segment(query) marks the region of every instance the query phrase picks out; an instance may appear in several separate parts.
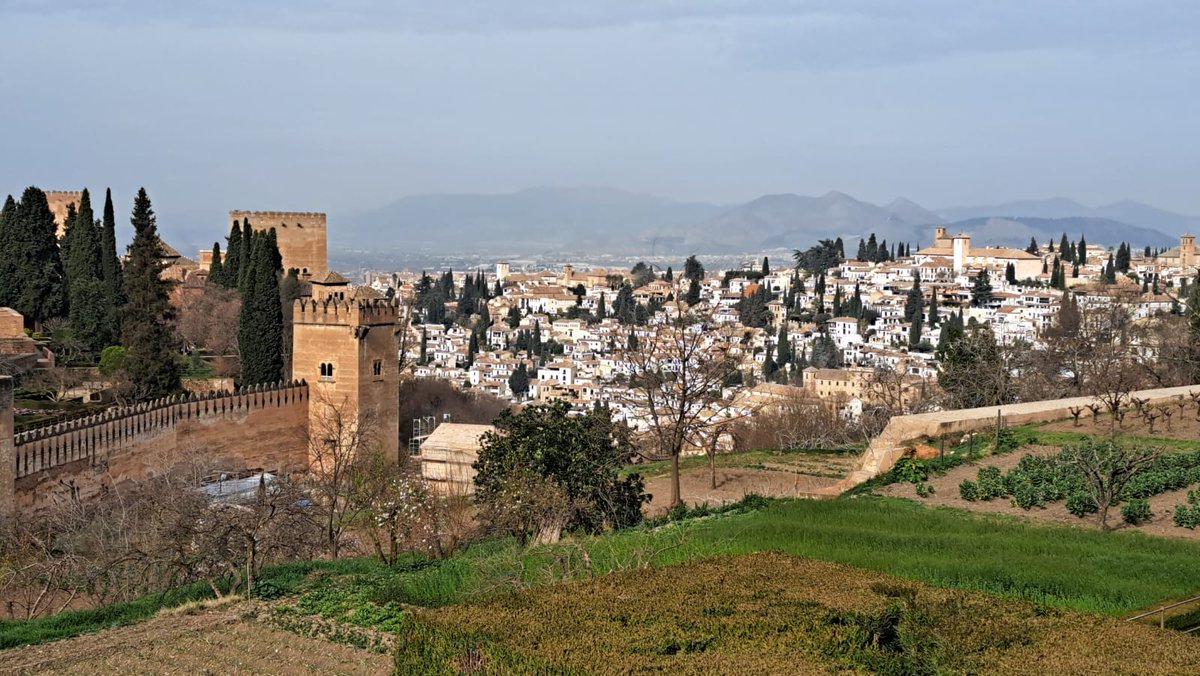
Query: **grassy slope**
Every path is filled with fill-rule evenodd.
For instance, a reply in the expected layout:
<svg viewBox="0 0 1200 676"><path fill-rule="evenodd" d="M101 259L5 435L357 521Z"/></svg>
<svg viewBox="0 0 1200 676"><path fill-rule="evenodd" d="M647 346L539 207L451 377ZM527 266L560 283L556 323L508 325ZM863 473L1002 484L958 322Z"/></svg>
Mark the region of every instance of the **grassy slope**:
<svg viewBox="0 0 1200 676"><path fill-rule="evenodd" d="M476 544L448 561L412 562L391 570L369 559L287 564L264 572L259 586L277 596L300 594L293 607L298 614L320 614L346 623L391 628L406 604L433 606L457 602L481 592L558 581L569 566L568 578L585 575L580 550L587 549L595 575L645 564L666 565L726 554L777 551L857 566L941 586L986 591L1065 608L1118 615L1169 598L1179 598L1200 590L1200 543L1125 533L1031 523L1020 518L987 516L946 508L932 508L901 499L863 497L834 501L778 501L759 511L681 522L654 529L640 529L598 537L584 537L567 544L522 551L504 540ZM29 622L0 622L0 647L43 641L145 618L163 604L141 601L96 612L81 612Z"/></svg>

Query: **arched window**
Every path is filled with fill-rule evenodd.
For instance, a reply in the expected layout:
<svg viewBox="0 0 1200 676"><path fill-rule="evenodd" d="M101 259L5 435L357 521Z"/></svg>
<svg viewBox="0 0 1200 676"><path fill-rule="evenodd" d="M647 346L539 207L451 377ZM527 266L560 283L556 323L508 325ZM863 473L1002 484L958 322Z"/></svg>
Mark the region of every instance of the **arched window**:
<svg viewBox="0 0 1200 676"><path fill-rule="evenodd" d="M330 363L320 363L319 369L320 379L324 381L330 381L333 379L334 371L334 366Z"/></svg>

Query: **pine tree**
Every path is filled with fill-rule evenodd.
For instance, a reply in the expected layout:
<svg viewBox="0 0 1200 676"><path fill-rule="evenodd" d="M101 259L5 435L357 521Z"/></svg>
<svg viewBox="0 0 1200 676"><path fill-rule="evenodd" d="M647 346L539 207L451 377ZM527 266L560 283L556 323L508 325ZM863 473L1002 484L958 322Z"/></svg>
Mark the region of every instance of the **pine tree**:
<svg viewBox="0 0 1200 676"><path fill-rule="evenodd" d="M123 344L127 350L125 368L134 386L134 397L141 400L166 396L181 390L179 363L171 347L173 340L172 323L176 315L169 301L170 283L160 277L164 267L162 243L157 234L155 215L145 189L140 188L135 199L131 220L135 232L124 271Z"/></svg>
<svg viewBox="0 0 1200 676"><path fill-rule="evenodd" d="M971 305L977 307L983 306L989 304L993 299L993 290L990 281L990 276L986 268L980 271L976 276L973 282L971 293Z"/></svg>
<svg viewBox="0 0 1200 676"><path fill-rule="evenodd" d="M252 233L253 256L246 278L238 324L238 342L241 370L241 382L242 386L273 383L281 380L283 364L282 348L283 332L282 305L280 299L279 276L269 231Z"/></svg>
<svg viewBox="0 0 1200 676"><path fill-rule="evenodd" d="M510 390L515 397L522 398L529 392L529 374L524 362L521 362L510 376L508 382Z"/></svg>
<svg viewBox="0 0 1200 676"><path fill-rule="evenodd" d="M15 219L7 225L8 238L1 247L10 263L16 288L11 307L23 315L37 327L50 318L63 316L67 308L67 288L56 235L57 227L44 192L36 187L30 187L24 192L15 212Z"/></svg>
<svg viewBox="0 0 1200 676"><path fill-rule="evenodd" d="M692 278L689 283L688 289L685 295L684 300L689 306L693 306L699 303L701 299L701 293L699 280Z"/></svg>
<svg viewBox="0 0 1200 676"><path fill-rule="evenodd" d="M685 262L683 277L686 279L698 282L702 281L705 275L705 270L703 265L697 260L695 255L690 255Z"/></svg>
<svg viewBox="0 0 1200 676"><path fill-rule="evenodd" d="M102 277L109 290L114 303L119 306L123 303L124 291L121 275L122 271L121 264L117 254L116 233L115 235L116 219L110 189L106 189L106 194L100 233L100 257Z"/></svg>

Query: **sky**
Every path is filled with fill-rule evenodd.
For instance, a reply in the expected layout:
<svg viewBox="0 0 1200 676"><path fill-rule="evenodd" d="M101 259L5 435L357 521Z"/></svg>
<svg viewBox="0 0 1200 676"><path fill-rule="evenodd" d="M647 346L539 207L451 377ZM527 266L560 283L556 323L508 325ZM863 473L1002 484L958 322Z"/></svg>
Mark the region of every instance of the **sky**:
<svg viewBox="0 0 1200 676"><path fill-rule="evenodd" d="M1093 205L1131 198L1186 213L1200 213L1200 4L1191 0L833 0L391 0L180 1L0 0L0 192L17 193L31 183L47 189L111 186L126 212L138 185L148 188L163 226L212 220L216 229L230 208L350 212L370 210L404 195L452 192L503 192L541 185L609 186L685 200L735 203L782 191L816 196L835 189L880 204L902 195L930 208L1062 195Z"/></svg>

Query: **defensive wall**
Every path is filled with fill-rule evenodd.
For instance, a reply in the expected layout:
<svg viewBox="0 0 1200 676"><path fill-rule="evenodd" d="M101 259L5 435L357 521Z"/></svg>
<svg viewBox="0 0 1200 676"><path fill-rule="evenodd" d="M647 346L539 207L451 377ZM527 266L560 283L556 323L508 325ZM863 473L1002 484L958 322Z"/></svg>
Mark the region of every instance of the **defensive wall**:
<svg viewBox="0 0 1200 676"><path fill-rule="evenodd" d="M46 190L45 193L49 207L54 216L57 228L56 236L61 238L65 230L65 223L69 205L74 204L77 209L82 198L82 191Z"/></svg>
<svg viewBox="0 0 1200 676"><path fill-rule="evenodd" d="M847 477L832 485L815 492L813 497L832 498L880 474L887 472L900 459L912 451L915 440L935 439L945 435L970 433L995 429L998 419L1003 426L1010 426L1067 419L1072 417L1072 409L1082 409L1081 417L1090 417L1092 413L1086 406L1101 404L1096 397L1087 396L1071 398L968 409L944 411L893 417L880 435L872 440ZM1200 386L1185 386L1130 392L1130 398L1145 399L1150 405L1177 401L1181 398L1189 400L1193 392L1200 392ZM1106 415L1107 407L1102 406L1098 415Z"/></svg>
<svg viewBox="0 0 1200 676"><path fill-rule="evenodd" d="M284 270L298 269L302 279L307 279L325 271L327 267L327 221L325 213L312 212L258 211L230 210L229 215L229 226L247 220L255 231L275 230Z"/></svg>
<svg viewBox="0 0 1200 676"><path fill-rule="evenodd" d="M55 494L72 493L84 501L122 482L142 479L193 459L200 459L215 470L235 472L252 469L287 472L307 469L308 383L301 381L249 387L238 390L181 395L109 410L100 414L13 434L12 379L0 377L0 512L16 513L35 509Z"/></svg>

